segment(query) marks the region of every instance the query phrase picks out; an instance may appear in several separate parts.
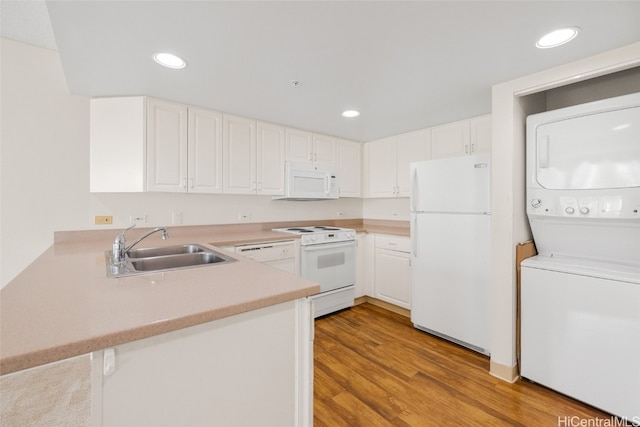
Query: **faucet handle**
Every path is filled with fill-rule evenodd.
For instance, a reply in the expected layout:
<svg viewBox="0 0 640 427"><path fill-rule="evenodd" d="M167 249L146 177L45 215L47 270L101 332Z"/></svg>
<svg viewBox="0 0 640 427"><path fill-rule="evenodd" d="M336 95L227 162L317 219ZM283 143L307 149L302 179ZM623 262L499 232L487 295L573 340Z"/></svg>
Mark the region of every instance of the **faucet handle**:
<svg viewBox="0 0 640 427"><path fill-rule="evenodd" d="M113 244L112 251L113 257L116 262L120 262L124 261L125 257L125 253L126 243L124 236L127 231L135 227L136 225L134 222L134 224L123 230L116 238Z"/></svg>

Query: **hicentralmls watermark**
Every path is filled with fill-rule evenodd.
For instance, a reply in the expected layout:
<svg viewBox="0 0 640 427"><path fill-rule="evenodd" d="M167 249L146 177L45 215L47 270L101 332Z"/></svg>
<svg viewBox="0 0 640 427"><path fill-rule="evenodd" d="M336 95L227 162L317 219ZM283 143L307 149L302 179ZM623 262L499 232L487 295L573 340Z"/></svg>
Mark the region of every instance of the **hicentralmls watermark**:
<svg viewBox="0 0 640 427"><path fill-rule="evenodd" d="M607 418L602 418L598 417L594 418L585 418L577 416L558 416L558 427L625 427L634 425L636 426L640 425L640 416L635 416L630 419L626 418L611 417Z"/></svg>

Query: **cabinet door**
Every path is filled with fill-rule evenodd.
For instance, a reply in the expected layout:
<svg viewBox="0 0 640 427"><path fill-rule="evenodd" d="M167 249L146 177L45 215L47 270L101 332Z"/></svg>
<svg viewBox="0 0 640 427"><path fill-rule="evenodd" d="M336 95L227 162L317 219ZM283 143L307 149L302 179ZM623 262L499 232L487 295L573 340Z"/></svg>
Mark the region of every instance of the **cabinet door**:
<svg viewBox="0 0 640 427"><path fill-rule="evenodd" d="M369 172L368 176L369 184L369 190L368 197L394 197L396 190L397 159L395 137L391 137L380 140L367 143L369 154Z"/></svg>
<svg viewBox="0 0 640 427"><path fill-rule="evenodd" d="M486 116L478 117L470 120L470 133L471 153L491 152L492 138L492 118L490 114Z"/></svg>
<svg viewBox="0 0 640 427"><path fill-rule="evenodd" d="M470 145L469 124L469 120L465 120L431 128L432 154L432 159L460 156L470 154Z"/></svg>
<svg viewBox="0 0 640 427"><path fill-rule="evenodd" d="M284 127L262 122L257 122L257 194L276 195L284 193L284 170L285 148L285 129Z"/></svg>
<svg viewBox="0 0 640 427"><path fill-rule="evenodd" d="M337 139L337 160L339 172L338 179L339 179L340 197L361 197L361 156L362 144L357 142L341 139Z"/></svg>
<svg viewBox="0 0 640 427"><path fill-rule="evenodd" d="M419 131L403 134L398 136L396 141L397 145L397 183L396 196L403 197L409 197L410 193L410 163L418 161L428 160L431 158L430 147L430 129L424 129Z"/></svg>
<svg viewBox="0 0 640 427"><path fill-rule="evenodd" d="M188 153L187 140L187 107L183 105L150 98L147 101L147 179L148 191L187 192L187 157Z"/></svg>
<svg viewBox="0 0 640 427"><path fill-rule="evenodd" d="M410 254L408 253L377 248L375 254L375 276L374 280L375 294L376 298L383 300L395 305L405 308L410 309Z"/></svg>
<svg viewBox="0 0 640 427"><path fill-rule="evenodd" d="M334 167L336 167L336 138L324 135L313 134L313 162L320 165L324 165Z"/></svg>
<svg viewBox="0 0 640 427"><path fill-rule="evenodd" d="M236 194L255 194L257 185L256 178L256 121L249 119L225 114L223 117L224 128L223 133L223 147L224 161L223 168L224 172L223 189L223 193Z"/></svg>
<svg viewBox="0 0 640 427"><path fill-rule="evenodd" d="M196 108L189 107L188 112L189 119L188 132L188 182L188 192L207 193L222 193L222 137L223 131L222 114L218 112Z"/></svg>
<svg viewBox="0 0 640 427"><path fill-rule="evenodd" d="M291 128L286 128L285 132L286 148L286 160L297 162L312 162L313 137L313 133Z"/></svg>

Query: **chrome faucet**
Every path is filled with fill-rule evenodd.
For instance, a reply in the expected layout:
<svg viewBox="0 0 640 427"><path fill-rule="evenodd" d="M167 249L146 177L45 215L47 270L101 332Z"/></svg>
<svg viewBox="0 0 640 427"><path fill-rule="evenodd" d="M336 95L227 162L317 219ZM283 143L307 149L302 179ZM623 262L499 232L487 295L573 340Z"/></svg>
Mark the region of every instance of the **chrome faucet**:
<svg viewBox="0 0 640 427"><path fill-rule="evenodd" d="M165 240L169 237L166 227L159 227L149 231L140 236L136 239L128 246L126 246L126 241L124 236L127 231L135 227L136 223L121 232L116 238L113 245L113 258L115 263L121 263L125 261L125 257L127 252L144 239L153 234L157 232L162 232L162 239Z"/></svg>

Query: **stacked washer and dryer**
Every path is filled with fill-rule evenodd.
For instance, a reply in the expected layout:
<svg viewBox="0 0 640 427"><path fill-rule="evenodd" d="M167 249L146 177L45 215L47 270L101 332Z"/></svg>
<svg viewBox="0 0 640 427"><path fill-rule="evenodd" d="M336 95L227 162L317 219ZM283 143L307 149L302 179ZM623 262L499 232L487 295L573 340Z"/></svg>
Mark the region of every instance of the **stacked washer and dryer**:
<svg viewBox="0 0 640 427"><path fill-rule="evenodd" d="M522 262L521 303L521 372L522 376L636 424L640 424L640 93L628 95L532 115L527 118L527 212L538 255Z"/></svg>

